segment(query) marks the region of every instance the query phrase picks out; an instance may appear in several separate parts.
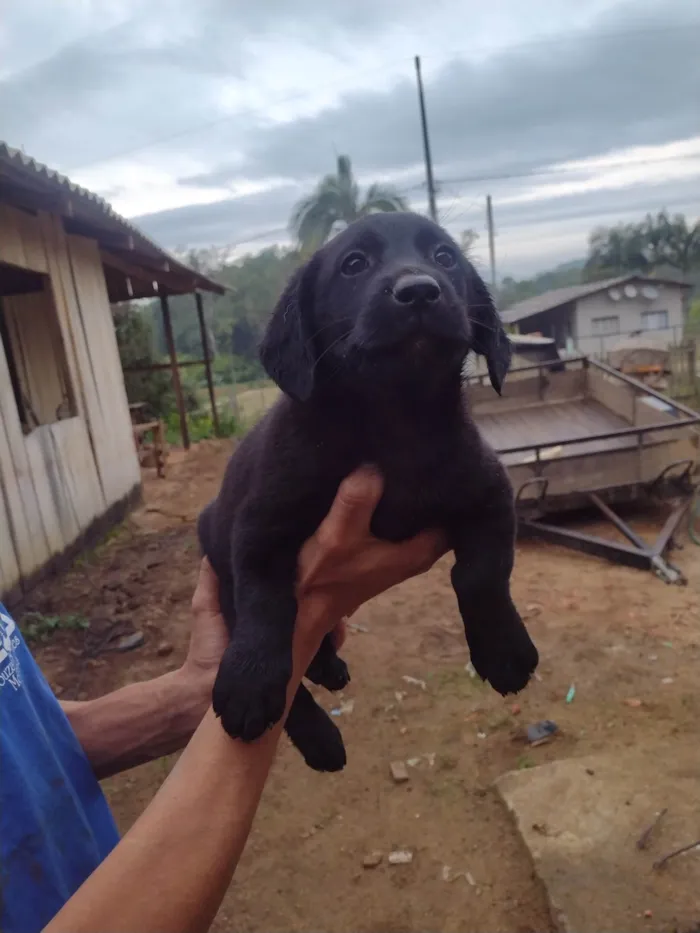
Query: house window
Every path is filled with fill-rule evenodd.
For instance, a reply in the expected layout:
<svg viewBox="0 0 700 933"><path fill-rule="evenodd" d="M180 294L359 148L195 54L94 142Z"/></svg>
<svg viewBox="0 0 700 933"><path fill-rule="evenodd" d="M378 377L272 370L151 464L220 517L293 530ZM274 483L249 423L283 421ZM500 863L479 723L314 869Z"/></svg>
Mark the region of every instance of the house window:
<svg viewBox="0 0 700 933"><path fill-rule="evenodd" d="M668 311L664 310L658 311L645 311L641 312L642 326L643 330L647 331L667 329L669 327L668 316Z"/></svg>
<svg viewBox="0 0 700 933"><path fill-rule="evenodd" d="M49 277L4 263L0 263L0 340L7 363L16 406L24 432L74 416L76 411L74 394L70 383L66 356Z"/></svg>
<svg viewBox="0 0 700 933"><path fill-rule="evenodd" d="M592 319L592 336L598 336L617 335L620 331L620 325L619 316L613 316L600 317Z"/></svg>

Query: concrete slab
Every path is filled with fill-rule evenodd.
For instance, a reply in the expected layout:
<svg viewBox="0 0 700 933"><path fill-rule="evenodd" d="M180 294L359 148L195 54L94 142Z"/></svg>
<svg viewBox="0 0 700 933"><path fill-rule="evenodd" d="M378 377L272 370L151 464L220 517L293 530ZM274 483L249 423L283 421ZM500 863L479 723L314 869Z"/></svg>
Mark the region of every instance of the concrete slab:
<svg viewBox="0 0 700 933"><path fill-rule="evenodd" d="M700 922L700 848L674 859L657 871L652 864L665 854L700 837L700 745L696 740L690 748L689 744L564 760L504 775L496 783L497 790L513 816L518 829L533 858L535 869L547 892L555 925L567 933L628 933L690 930ZM669 809L652 834L647 849L640 851L635 843L664 806Z"/></svg>

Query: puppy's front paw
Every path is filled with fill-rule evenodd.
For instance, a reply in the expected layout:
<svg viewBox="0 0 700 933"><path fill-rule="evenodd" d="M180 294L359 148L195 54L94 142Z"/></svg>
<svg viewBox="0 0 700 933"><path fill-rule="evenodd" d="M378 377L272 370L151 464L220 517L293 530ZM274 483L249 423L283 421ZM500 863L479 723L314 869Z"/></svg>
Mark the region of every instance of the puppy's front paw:
<svg viewBox="0 0 700 933"><path fill-rule="evenodd" d="M479 676L490 683L495 690L502 695L517 693L526 687L539 662L538 652L519 616L513 611L514 618L505 623L494 624L489 630L469 631L467 635L472 665Z"/></svg>
<svg viewBox="0 0 700 933"><path fill-rule="evenodd" d="M225 651L218 671L213 690L213 706L215 714L219 717L226 732L233 738L240 738L247 742L255 741L268 729L280 720L284 714L288 682L291 676L291 659L267 658L257 659L241 652L232 641Z"/></svg>

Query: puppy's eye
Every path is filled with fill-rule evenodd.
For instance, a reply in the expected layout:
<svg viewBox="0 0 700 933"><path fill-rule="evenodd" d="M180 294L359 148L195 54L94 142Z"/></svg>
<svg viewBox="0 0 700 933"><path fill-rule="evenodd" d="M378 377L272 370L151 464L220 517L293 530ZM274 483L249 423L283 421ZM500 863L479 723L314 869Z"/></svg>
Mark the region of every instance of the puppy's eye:
<svg viewBox="0 0 700 933"><path fill-rule="evenodd" d="M341 265L341 273L347 276L355 276L366 270L369 266L369 262L366 256L361 251L353 251L346 256Z"/></svg>
<svg viewBox="0 0 700 933"><path fill-rule="evenodd" d="M434 256L434 258L437 263L446 268L452 268L457 262L456 257L452 249L444 245L437 247Z"/></svg>

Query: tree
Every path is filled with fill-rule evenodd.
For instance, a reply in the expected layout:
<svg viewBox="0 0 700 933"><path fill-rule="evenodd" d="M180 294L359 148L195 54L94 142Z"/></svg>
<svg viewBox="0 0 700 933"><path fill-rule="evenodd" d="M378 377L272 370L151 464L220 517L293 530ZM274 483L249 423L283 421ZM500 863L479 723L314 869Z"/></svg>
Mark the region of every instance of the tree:
<svg viewBox="0 0 700 933"><path fill-rule="evenodd" d="M544 293L550 290L581 284L584 264L583 260L576 260L561 264L552 269L540 273L529 279L517 280L509 276L503 278L497 291L498 304L501 309L505 310L515 303Z"/></svg>
<svg viewBox="0 0 700 933"><path fill-rule="evenodd" d="M113 308L113 318L122 367L126 369L130 367L145 367L157 362L153 347L154 343L153 336L152 320L148 311L127 303ZM126 392L130 403L145 402L152 416L163 418L176 409L176 404L171 375L168 371L156 371L152 372L125 372L124 377ZM196 407L196 400L191 393L185 391L185 402L189 409Z"/></svg>
<svg viewBox="0 0 700 933"><path fill-rule="evenodd" d="M463 230L460 236L460 248L465 257L470 255L472 247L479 238L479 234L471 228Z"/></svg>
<svg viewBox="0 0 700 933"><path fill-rule="evenodd" d="M373 183L362 198L359 186L353 174L349 156L338 156L336 172L325 176L310 195L302 199L293 210L290 226L300 245L302 253L306 254L317 248L327 240L336 226L345 226L370 213L377 211L401 211L409 209L406 200L392 187Z"/></svg>
<svg viewBox="0 0 700 933"><path fill-rule="evenodd" d="M592 280L635 272L653 275L665 267L675 269L685 275L693 269L700 267L700 221L690 226L683 214L671 216L665 211L661 211L656 215L648 214L641 222L621 224L610 227L600 227L593 231L589 239L589 252L585 274L587 279Z"/></svg>
<svg viewBox="0 0 700 933"><path fill-rule="evenodd" d="M687 336L692 337L700 337L700 298L696 298L691 304L688 312L687 325Z"/></svg>

